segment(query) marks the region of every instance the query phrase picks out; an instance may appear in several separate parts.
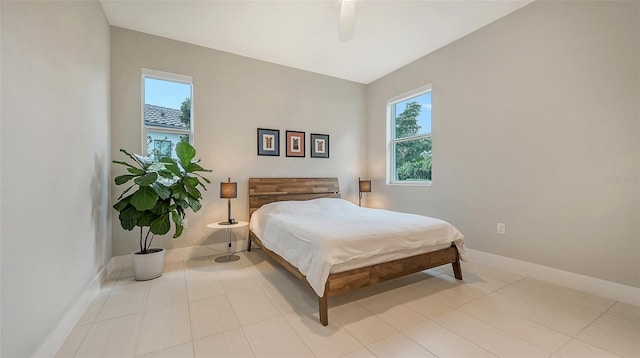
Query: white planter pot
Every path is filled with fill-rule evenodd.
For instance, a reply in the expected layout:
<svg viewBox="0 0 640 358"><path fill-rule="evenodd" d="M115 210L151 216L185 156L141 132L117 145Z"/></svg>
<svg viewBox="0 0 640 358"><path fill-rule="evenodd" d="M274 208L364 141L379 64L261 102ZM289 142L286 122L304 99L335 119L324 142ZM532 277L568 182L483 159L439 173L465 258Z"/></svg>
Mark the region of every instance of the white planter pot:
<svg viewBox="0 0 640 358"><path fill-rule="evenodd" d="M151 248L150 251L158 250L158 251L146 254L142 254L138 251L131 254L133 264L133 268L135 280L141 281L154 279L161 276L163 272L164 262L166 252L164 248Z"/></svg>

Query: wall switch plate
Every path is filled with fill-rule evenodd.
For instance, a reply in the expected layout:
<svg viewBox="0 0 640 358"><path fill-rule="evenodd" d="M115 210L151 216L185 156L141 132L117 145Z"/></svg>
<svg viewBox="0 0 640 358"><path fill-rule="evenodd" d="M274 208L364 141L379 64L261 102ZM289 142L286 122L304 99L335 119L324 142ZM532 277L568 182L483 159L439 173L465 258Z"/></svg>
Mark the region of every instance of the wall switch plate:
<svg viewBox="0 0 640 358"><path fill-rule="evenodd" d="M506 233L506 225L503 223L497 223L497 234L505 235Z"/></svg>

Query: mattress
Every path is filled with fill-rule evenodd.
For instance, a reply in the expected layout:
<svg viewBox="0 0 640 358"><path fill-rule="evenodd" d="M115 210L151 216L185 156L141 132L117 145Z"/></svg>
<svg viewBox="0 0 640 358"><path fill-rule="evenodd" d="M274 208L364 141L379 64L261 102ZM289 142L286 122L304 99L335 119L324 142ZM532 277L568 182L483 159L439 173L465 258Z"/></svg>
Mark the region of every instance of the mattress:
<svg viewBox="0 0 640 358"><path fill-rule="evenodd" d="M432 251L456 245L461 259L466 260L464 245L464 236L452 225L442 220L424 216L378 209L362 208L342 199L324 198L306 201L285 201L266 204L252 214L250 225L250 230L259 237L265 247L276 253L297 268L303 274L318 296L323 296L325 283L331 272L338 272Z"/></svg>

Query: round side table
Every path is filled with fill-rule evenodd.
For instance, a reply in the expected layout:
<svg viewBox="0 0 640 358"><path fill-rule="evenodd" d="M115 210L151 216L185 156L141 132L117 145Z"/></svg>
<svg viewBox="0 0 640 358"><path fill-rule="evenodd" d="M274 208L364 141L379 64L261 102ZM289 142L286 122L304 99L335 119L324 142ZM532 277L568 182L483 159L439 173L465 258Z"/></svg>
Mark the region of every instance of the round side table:
<svg viewBox="0 0 640 358"><path fill-rule="evenodd" d="M244 221L238 221L233 224L221 224L217 222L216 223L212 223L205 225L209 228L216 229L226 229L227 233L227 251L226 255L220 256L214 259L215 261L220 263L231 262L239 260L240 258L239 256L235 255L231 252L231 230L248 226L248 222Z"/></svg>

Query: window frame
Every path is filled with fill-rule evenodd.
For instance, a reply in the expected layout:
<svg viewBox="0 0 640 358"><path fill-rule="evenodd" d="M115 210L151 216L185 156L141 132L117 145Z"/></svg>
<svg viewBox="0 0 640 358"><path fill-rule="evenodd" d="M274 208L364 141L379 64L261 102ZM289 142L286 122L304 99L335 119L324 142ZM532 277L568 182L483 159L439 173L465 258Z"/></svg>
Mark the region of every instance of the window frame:
<svg viewBox="0 0 640 358"><path fill-rule="evenodd" d="M142 68L141 75L141 111L142 153L146 156L149 150L147 141L148 137L148 132L156 132L172 134L187 134L189 137L189 143L194 147L195 137L194 100L194 91L193 78L192 76L173 73L150 69L146 68ZM190 116L190 128L187 130L149 126L145 125L145 78L188 84L190 87L190 97L191 101Z"/></svg>
<svg viewBox="0 0 640 358"><path fill-rule="evenodd" d="M161 143L170 143L169 146L169 157L171 154L171 143L173 143L169 140L163 139L154 139L153 141L154 149L153 147L154 154L156 150L158 150L156 146L156 143L160 142ZM160 158L156 157L155 156L154 160L158 160ZM161 157L166 156L161 153L160 156ZM162 149L161 147L160 150Z"/></svg>
<svg viewBox="0 0 640 358"><path fill-rule="evenodd" d="M396 167L395 144L405 142L424 139L431 138L432 142L432 158L433 156L433 111L432 114L432 121L431 132L397 139L396 140L395 135L396 126L395 121L397 114L395 111L395 105L408 99L420 96L429 92L433 93L432 84L427 84L387 100L386 110L387 122L387 141L386 162L387 166L386 175L386 184L400 186L431 186L433 181L433 171L431 180L411 181L396 180ZM433 104L433 96L432 101Z"/></svg>

